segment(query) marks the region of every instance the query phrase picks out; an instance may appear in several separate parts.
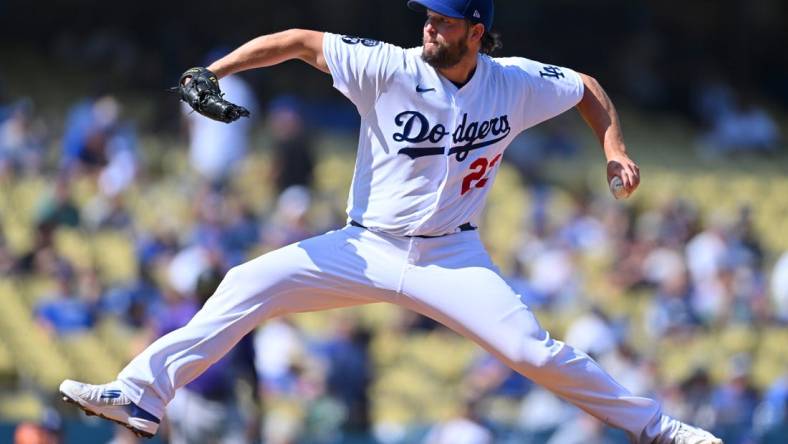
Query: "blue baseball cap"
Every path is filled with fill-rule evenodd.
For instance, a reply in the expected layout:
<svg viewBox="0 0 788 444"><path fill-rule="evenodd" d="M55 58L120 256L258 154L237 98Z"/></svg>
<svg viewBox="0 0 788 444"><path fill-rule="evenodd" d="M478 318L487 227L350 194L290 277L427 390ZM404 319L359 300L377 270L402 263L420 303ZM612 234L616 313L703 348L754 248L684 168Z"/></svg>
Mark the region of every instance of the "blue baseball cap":
<svg viewBox="0 0 788 444"><path fill-rule="evenodd" d="M463 18L473 22L482 23L485 27L485 31L490 31L492 27L494 12L493 0L409 0L407 4L409 8L418 11L431 10L445 16L455 18Z"/></svg>

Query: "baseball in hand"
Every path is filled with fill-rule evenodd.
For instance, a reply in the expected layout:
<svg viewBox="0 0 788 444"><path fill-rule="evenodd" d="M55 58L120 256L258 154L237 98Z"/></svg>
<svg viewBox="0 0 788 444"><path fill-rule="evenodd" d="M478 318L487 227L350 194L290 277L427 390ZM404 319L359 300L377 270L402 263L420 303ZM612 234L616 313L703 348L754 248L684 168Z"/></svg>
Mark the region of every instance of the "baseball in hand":
<svg viewBox="0 0 788 444"><path fill-rule="evenodd" d="M609 187L612 194L616 199L622 199L628 197L629 194L624 186L623 180L618 176L614 176L609 183Z"/></svg>

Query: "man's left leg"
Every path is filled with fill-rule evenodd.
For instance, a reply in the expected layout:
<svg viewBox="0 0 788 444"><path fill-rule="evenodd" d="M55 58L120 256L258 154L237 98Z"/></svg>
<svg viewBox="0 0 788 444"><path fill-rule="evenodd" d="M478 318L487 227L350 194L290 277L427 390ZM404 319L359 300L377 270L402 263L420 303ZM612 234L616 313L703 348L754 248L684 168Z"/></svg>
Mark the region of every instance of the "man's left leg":
<svg viewBox="0 0 788 444"><path fill-rule="evenodd" d="M420 240L416 242L414 256L419 259L405 271L402 282L400 305L428 316L476 342L520 373L602 421L627 432L633 443L680 443L713 444L719 441L662 414L659 403L651 399L635 396L616 382L594 361L586 354L560 341L554 340L539 324L534 315L500 276L484 250L477 233L468 232L441 238ZM679 439L682 434L699 439Z"/></svg>

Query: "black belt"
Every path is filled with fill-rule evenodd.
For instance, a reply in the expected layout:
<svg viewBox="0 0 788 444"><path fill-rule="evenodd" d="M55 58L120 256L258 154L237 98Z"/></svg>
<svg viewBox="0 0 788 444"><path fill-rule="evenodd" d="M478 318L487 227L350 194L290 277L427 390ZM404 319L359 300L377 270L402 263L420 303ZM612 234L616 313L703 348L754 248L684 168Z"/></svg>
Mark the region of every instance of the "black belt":
<svg viewBox="0 0 788 444"><path fill-rule="evenodd" d="M472 231L477 229L469 223L466 223L459 226L460 231ZM444 235L433 236L427 235L415 235L413 236L405 236L405 237L428 238L436 238L446 236ZM369 229L368 228L357 222L353 220L351 220L349 225L365 229ZM452 233L447 233L450 234Z"/></svg>

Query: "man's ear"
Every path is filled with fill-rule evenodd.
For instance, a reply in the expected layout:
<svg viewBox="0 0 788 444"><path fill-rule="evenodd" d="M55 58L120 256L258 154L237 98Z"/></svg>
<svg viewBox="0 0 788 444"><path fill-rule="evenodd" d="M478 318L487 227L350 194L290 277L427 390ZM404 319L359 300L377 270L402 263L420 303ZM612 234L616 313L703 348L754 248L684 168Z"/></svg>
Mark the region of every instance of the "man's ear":
<svg viewBox="0 0 788 444"><path fill-rule="evenodd" d="M471 34L471 38L476 41L480 42L485 31L484 25L480 23L477 23L472 25Z"/></svg>

